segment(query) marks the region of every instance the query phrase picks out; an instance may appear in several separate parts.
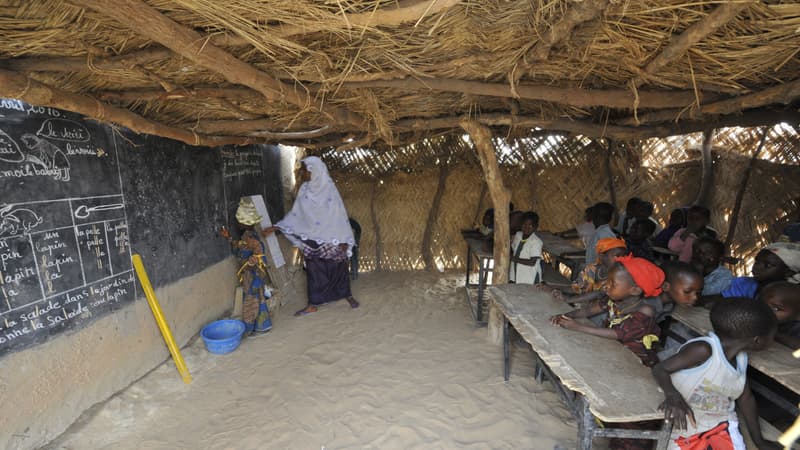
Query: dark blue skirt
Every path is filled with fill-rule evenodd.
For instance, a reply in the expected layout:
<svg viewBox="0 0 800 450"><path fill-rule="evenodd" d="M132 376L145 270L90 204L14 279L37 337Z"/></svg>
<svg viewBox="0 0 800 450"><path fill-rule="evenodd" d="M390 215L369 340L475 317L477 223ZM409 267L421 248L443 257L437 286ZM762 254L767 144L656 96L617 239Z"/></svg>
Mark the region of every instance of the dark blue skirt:
<svg viewBox="0 0 800 450"><path fill-rule="evenodd" d="M318 305L347 298L352 296L350 284L349 271L349 261L346 259L339 261L317 257L313 257L306 256L305 260L307 275L308 299L310 305Z"/></svg>

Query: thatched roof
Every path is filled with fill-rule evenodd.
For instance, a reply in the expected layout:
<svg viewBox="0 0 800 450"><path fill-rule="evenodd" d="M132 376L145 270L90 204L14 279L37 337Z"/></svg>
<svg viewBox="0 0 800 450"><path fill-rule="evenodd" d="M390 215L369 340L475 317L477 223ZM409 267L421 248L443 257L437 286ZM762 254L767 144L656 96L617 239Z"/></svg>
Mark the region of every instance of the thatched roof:
<svg viewBox="0 0 800 450"><path fill-rule="evenodd" d="M470 115L484 124L524 134L535 127L625 140L695 131L714 126L800 123L800 3L787 1L567 0L327 0L66 0L6 0L0 8L0 96L69 109L137 130L199 144L238 143L266 141L308 146L353 148L379 142L392 145L414 142L458 128L460 118Z"/></svg>

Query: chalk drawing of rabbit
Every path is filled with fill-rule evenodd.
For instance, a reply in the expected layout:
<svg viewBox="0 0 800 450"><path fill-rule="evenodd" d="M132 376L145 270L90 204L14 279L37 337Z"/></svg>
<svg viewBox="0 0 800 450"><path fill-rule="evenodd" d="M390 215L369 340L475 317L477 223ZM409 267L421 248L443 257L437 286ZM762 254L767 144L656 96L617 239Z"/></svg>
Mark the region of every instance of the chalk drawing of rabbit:
<svg viewBox="0 0 800 450"><path fill-rule="evenodd" d="M14 235L22 233L28 233L34 228L43 222L43 219L30 209L24 208L14 208L14 204L5 204L0 207L0 236L9 235Z"/></svg>

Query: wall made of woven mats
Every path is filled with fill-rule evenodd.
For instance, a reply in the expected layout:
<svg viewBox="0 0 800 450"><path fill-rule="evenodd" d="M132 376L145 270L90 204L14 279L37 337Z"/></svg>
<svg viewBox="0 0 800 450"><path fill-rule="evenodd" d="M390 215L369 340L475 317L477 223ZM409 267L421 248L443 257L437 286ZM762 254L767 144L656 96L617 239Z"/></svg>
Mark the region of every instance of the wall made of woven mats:
<svg viewBox="0 0 800 450"><path fill-rule="evenodd" d="M375 270L377 261L375 228L372 219L373 198L382 242L381 265L382 270L416 270L424 268L421 245L428 215L437 186L439 170L436 166L410 172L395 172L379 178L357 175L350 171L334 171L334 176L350 214L361 223L363 230L360 254L362 270ZM552 166L531 164L502 167L516 209L537 211L541 218L540 230L562 230L573 226L581 219L584 208L596 201L609 201L608 180L605 169L604 150L600 147L586 147L584 157L575 163ZM800 200L800 166L757 160L748 185L731 250L733 255L741 257L744 261L733 269L740 274L747 273L758 248L778 236L775 223L788 218L796 218ZM699 153L690 149L674 150L670 158L679 162L659 167L643 166L641 150L620 147L612 156L611 165L619 208L633 195L655 202L658 218L665 224L671 209L693 203L700 186L700 168ZM473 163L462 161L450 166L440 210L434 228L432 248L436 264L446 269L460 269L464 267L466 252L459 230L473 227L476 219L491 204L487 192L479 206L483 186L480 167ZM743 153L714 148L714 181L708 206L712 209L712 226L719 230L723 240L727 232L730 213L749 158Z"/></svg>

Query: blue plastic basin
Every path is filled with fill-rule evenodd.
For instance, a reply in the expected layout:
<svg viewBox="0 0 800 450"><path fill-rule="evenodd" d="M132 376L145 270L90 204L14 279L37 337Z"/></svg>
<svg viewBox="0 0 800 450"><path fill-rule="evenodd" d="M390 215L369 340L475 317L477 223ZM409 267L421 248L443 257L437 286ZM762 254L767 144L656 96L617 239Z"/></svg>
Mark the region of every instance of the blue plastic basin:
<svg viewBox="0 0 800 450"><path fill-rule="evenodd" d="M245 328L245 324L239 320L219 320L206 325L201 331L201 336L209 352L215 354L225 354L234 351L240 344Z"/></svg>

